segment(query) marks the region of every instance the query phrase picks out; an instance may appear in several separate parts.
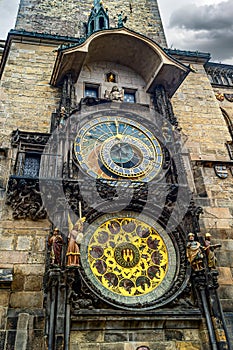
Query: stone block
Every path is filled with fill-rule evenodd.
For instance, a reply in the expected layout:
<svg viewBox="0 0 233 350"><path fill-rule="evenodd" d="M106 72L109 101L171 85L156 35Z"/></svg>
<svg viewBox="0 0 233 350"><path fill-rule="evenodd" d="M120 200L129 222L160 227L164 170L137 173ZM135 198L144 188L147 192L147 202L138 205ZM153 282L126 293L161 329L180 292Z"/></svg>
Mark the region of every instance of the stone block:
<svg viewBox="0 0 233 350"><path fill-rule="evenodd" d="M171 340L175 341L173 340L184 340L184 336L183 331L178 330L166 329L165 332L165 340L169 341Z"/></svg>
<svg viewBox="0 0 233 350"><path fill-rule="evenodd" d="M112 343L117 342L123 342L129 340L128 337L128 332L126 331L122 332L122 331L117 332L111 331L113 332L105 332L104 337L104 342Z"/></svg>
<svg viewBox="0 0 233 350"><path fill-rule="evenodd" d="M26 276L25 279L24 290L27 291L40 291L42 287L43 277L38 275L29 275L31 276Z"/></svg>
<svg viewBox="0 0 233 350"><path fill-rule="evenodd" d="M15 237L12 236L8 237L2 236L0 236L0 244L1 250L13 250L14 248L14 242L13 238Z"/></svg>
<svg viewBox="0 0 233 350"><path fill-rule="evenodd" d="M14 292L11 294L10 301L10 307L15 308L42 308L43 304L43 297L42 292Z"/></svg>
<svg viewBox="0 0 233 350"><path fill-rule="evenodd" d="M122 350L122 349L126 350L130 350L133 348L127 348L124 343L109 343L107 344L99 344L100 346L100 350Z"/></svg>
<svg viewBox="0 0 233 350"><path fill-rule="evenodd" d="M15 274L13 279L12 286L12 290L15 291L20 291L24 289L24 285L25 279L23 275L19 274Z"/></svg>
<svg viewBox="0 0 233 350"><path fill-rule="evenodd" d="M43 275L44 273L44 269L45 269L44 265L40 264L35 264L31 265L27 264L15 264L14 267L14 272L15 274L30 275Z"/></svg>
<svg viewBox="0 0 233 350"><path fill-rule="evenodd" d="M233 265L232 252L228 251L220 251L219 254L216 250L216 254L217 260L218 258L217 265L220 267L233 267Z"/></svg>
<svg viewBox="0 0 233 350"><path fill-rule="evenodd" d="M233 279L231 269L228 267L218 267L219 274L218 281L220 285L232 285L233 283Z"/></svg>
<svg viewBox="0 0 233 350"><path fill-rule="evenodd" d="M7 307L9 302L9 298L10 292L9 290L0 289L0 301L1 307Z"/></svg>
<svg viewBox="0 0 233 350"><path fill-rule="evenodd" d="M225 286L220 286L218 290L220 298L221 299L232 299L233 301L233 285L231 286L227 286L227 288L223 287Z"/></svg>
<svg viewBox="0 0 233 350"><path fill-rule="evenodd" d="M233 308L233 300L231 299L221 299L221 303L222 307L225 312L232 312Z"/></svg>
<svg viewBox="0 0 233 350"><path fill-rule="evenodd" d="M231 218L231 214L229 210L229 208L218 208L208 207L204 209L204 212L208 212L206 213L214 217L215 218L223 219L227 219Z"/></svg>
<svg viewBox="0 0 233 350"><path fill-rule="evenodd" d="M70 340L69 349L70 350L91 350L95 349L96 350L100 350L100 346L99 343L85 344L86 343L73 344Z"/></svg>
<svg viewBox="0 0 233 350"><path fill-rule="evenodd" d="M184 336L184 340L187 341L195 341L195 340L200 338L199 330L197 329L184 329L183 332Z"/></svg>
<svg viewBox="0 0 233 350"><path fill-rule="evenodd" d="M27 263L30 264L45 264L45 258L46 258L44 253L38 252L39 253L33 252L29 252L28 255Z"/></svg>
<svg viewBox="0 0 233 350"><path fill-rule="evenodd" d="M15 264L19 263L23 263L26 261L27 261L28 252L17 251L11 252L13 251L0 251L0 260L2 264L10 264L11 262L12 266L15 262Z"/></svg>
<svg viewBox="0 0 233 350"><path fill-rule="evenodd" d="M71 333L72 335L71 340L72 338L72 343L76 344L83 343L91 343L95 341L98 342L102 342L104 338L104 336L103 331L88 331L80 332L76 331Z"/></svg>
<svg viewBox="0 0 233 350"><path fill-rule="evenodd" d="M179 350L202 350L202 347L200 343L194 342L176 342L176 349Z"/></svg>
<svg viewBox="0 0 233 350"><path fill-rule="evenodd" d="M164 332L161 330L159 331L151 329L149 330L144 329L146 330L138 330L135 332L130 333L131 337L129 340L136 342L156 342L164 340Z"/></svg>

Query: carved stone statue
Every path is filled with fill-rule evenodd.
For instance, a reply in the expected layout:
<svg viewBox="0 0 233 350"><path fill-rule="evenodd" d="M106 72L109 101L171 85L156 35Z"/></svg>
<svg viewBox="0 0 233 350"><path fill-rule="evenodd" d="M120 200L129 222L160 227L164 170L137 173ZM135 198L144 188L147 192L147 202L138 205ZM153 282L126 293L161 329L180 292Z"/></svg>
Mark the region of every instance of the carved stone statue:
<svg viewBox="0 0 233 350"><path fill-rule="evenodd" d="M201 244L197 241L194 240L194 235L193 233L189 233L188 236L188 241L186 249L187 257L193 270L201 270L203 269L203 265L202 264L204 256L203 255L202 248Z"/></svg>
<svg viewBox="0 0 233 350"><path fill-rule="evenodd" d="M215 255L215 249L221 247L221 244L211 244L211 235L210 233L206 233L205 236L205 251L206 251L208 267L214 269L216 268L216 265L217 259Z"/></svg>
<svg viewBox="0 0 233 350"><path fill-rule="evenodd" d="M57 228L56 227L53 231L53 235L49 238L48 243L51 248L50 258L52 266L53 265L61 265L61 256L62 246L64 243L62 236L59 233L59 229Z"/></svg>
<svg viewBox="0 0 233 350"><path fill-rule="evenodd" d="M80 244L83 238L83 224L85 220L85 217L79 219L70 231L68 237L68 241L67 254L66 252L67 258L67 266L79 266L80 264Z"/></svg>
<svg viewBox="0 0 233 350"><path fill-rule="evenodd" d="M119 89L116 85L114 86L113 86L111 91L110 93L107 89L105 92L104 98L109 99L113 101L122 102L124 99L124 93L123 89Z"/></svg>

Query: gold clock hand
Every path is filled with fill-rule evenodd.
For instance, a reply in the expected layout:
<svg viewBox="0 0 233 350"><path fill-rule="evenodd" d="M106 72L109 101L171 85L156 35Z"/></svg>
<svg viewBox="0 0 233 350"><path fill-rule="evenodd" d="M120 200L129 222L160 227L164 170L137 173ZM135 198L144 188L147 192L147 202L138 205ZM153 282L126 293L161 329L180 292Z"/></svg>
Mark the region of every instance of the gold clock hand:
<svg viewBox="0 0 233 350"><path fill-rule="evenodd" d="M119 125L117 119L115 119L116 132L116 136L118 136L119 132Z"/></svg>

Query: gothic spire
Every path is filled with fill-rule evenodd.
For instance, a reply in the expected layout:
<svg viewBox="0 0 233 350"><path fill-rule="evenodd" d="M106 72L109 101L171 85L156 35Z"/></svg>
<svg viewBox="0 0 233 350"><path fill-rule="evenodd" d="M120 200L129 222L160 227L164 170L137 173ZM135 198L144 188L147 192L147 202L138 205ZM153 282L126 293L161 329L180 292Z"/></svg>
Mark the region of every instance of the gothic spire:
<svg viewBox="0 0 233 350"><path fill-rule="evenodd" d="M108 13L107 9L104 9L103 4L103 2L99 0L94 0L94 3L88 20L87 27L87 34L88 36L92 34L94 32L100 30L108 29L109 27L109 20Z"/></svg>

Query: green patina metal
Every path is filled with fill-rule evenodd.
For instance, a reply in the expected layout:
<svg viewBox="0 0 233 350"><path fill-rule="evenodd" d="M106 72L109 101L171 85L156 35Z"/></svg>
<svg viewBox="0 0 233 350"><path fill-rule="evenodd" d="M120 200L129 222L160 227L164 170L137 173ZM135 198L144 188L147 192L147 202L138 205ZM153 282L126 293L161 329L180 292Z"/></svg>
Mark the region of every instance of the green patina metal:
<svg viewBox="0 0 233 350"><path fill-rule="evenodd" d="M93 32L101 30L108 29L109 27L109 19L107 7L106 9L104 9L102 1L96 0L94 0L94 4L91 11L90 15L88 19L87 26L87 36L91 35Z"/></svg>

